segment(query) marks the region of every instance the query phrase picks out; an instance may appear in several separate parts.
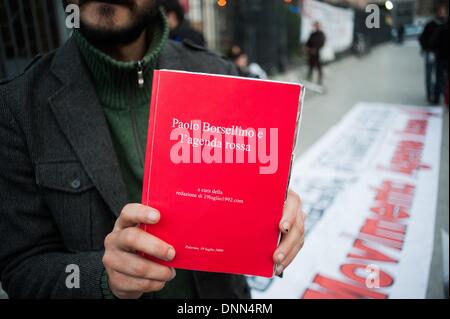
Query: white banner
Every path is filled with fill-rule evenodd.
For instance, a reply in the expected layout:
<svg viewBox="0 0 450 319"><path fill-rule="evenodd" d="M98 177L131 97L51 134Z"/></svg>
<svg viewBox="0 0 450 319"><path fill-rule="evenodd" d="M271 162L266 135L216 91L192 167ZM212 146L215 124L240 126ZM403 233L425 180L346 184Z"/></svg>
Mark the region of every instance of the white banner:
<svg viewBox="0 0 450 319"><path fill-rule="evenodd" d="M326 43L321 53L322 60L327 61L333 60L335 57L335 53L344 51L350 48L353 44L354 30L354 11L351 9L345 9L314 0L304 0L302 10L301 41L305 44L313 30L313 24L317 21L321 24L322 30L326 36Z"/></svg>
<svg viewBox="0 0 450 319"><path fill-rule="evenodd" d="M307 216L305 247L286 271L283 278L264 279L255 277L248 278L254 298L425 298L433 247L434 229L438 187L442 124L442 112L441 108L402 106L364 103L355 107L338 125L334 127L294 165L291 187L302 195Z"/></svg>

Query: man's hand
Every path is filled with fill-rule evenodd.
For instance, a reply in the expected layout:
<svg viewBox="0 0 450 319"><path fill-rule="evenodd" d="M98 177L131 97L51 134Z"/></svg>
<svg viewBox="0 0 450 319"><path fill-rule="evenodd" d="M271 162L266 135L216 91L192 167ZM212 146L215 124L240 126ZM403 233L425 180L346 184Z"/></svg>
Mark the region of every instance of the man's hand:
<svg viewBox="0 0 450 319"><path fill-rule="evenodd" d="M280 243L273 256L274 261L276 265L276 275L280 275L293 260L303 246L304 242L304 214L302 210L300 197L293 191L289 190L288 196L285 205L282 218L280 222L279 227L282 233L282 238Z"/></svg>
<svg viewBox="0 0 450 319"><path fill-rule="evenodd" d="M137 298L141 297L143 293L158 291L162 289L167 281L172 280L175 276L175 270L148 260L136 254L136 251L142 252L148 255L162 260L169 261L173 259L175 255L175 251L173 247L158 238L147 233L135 226L141 223L148 224L155 224L159 222L160 216L159 212L152 208L138 204L128 204L123 209L115 224L113 231L105 238L105 252L103 258L103 262L109 278L109 286L113 294L119 298Z"/></svg>

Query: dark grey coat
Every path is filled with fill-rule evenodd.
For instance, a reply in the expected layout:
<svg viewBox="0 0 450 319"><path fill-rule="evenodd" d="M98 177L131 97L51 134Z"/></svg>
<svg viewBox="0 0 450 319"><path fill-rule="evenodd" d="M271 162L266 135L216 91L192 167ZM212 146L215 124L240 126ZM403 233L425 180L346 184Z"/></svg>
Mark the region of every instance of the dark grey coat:
<svg viewBox="0 0 450 319"><path fill-rule="evenodd" d="M127 201L127 192L122 179L107 123L91 80L81 58L75 40L71 39L57 51L39 58L20 77L0 85L0 281L11 298L101 298L101 276L104 268L102 262L104 238L112 229L116 218ZM168 41L159 59L158 68L224 74L234 74L233 66L216 55L189 43L180 44ZM195 272L196 289L200 298L249 298L249 289L243 276ZM80 289L68 289L65 284L67 275L66 266L74 263L80 267Z"/></svg>

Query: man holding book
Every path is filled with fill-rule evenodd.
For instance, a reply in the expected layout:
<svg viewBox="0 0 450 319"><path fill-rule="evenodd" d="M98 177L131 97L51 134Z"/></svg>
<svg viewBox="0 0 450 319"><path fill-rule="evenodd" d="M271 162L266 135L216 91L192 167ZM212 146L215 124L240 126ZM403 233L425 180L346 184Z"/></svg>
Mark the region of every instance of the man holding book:
<svg viewBox="0 0 450 319"><path fill-rule="evenodd" d="M167 40L169 31L164 14L159 8L160 0L69 0L64 3L80 5L81 26L61 48L32 62L25 72L14 80L2 83L0 87L0 217L0 281L11 298L194 298L249 298L249 290L244 276L193 271L177 270L141 257L138 251L163 261L173 260L177 253L170 244L135 227L140 224L157 224L165 213L140 204L146 142L153 71L157 69L171 69L220 74L236 74L233 66L216 55L189 42L177 43ZM290 190L279 225L283 238L273 255L277 275L281 274L303 246L303 216L299 196ZM66 282L71 269L78 269L79 285L71 285Z"/></svg>

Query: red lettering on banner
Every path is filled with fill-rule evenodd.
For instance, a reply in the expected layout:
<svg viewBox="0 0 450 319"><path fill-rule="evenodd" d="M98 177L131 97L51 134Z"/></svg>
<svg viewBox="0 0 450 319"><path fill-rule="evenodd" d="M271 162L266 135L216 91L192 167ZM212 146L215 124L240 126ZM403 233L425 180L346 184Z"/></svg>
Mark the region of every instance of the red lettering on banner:
<svg viewBox="0 0 450 319"><path fill-rule="evenodd" d="M341 266L341 271L345 276L354 281L362 285L366 285L367 275L366 271L367 265L365 264L346 264ZM384 271L380 270L379 274L379 285L384 288L392 285L394 281L391 275L390 275Z"/></svg>
<svg viewBox="0 0 450 319"><path fill-rule="evenodd" d="M365 299L369 298L378 299L386 299L388 295L377 291L373 289L364 288L359 285L355 285L347 283L337 280L325 277L319 274L314 277L313 283L321 287L317 290L311 289L307 289L301 298L308 299Z"/></svg>
<svg viewBox="0 0 450 319"><path fill-rule="evenodd" d="M412 204L415 187L409 184L405 184L395 183L391 181L384 181L379 189L377 189L377 193L375 199L375 205L370 210L380 216L390 220L395 219L400 219L409 218L408 212Z"/></svg>
<svg viewBox="0 0 450 319"><path fill-rule="evenodd" d="M356 239L353 245L353 249L361 251L361 254L355 253L350 253L346 256L349 258L365 260L382 262L391 263L396 263L399 261L395 259L384 254L379 251L369 247L367 242L363 240L359 239Z"/></svg>
<svg viewBox="0 0 450 319"><path fill-rule="evenodd" d="M415 119L413 120L409 120L407 123L406 127L402 133L406 134L410 134L422 136L425 136L427 132L428 124L428 120L421 120Z"/></svg>
<svg viewBox="0 0 450 319"><path fill-rule="evenodd" d="M340 272L346 278L345 282L330 278L317 274L311 286L321 286L316 289L308 288L301 298L337 298L341 299L354 298L387 298L388 294L366 287L368 275L363 276L371 262L375 262L378 267L380 262L387 263L398 263L398 260L374 248L370 243L377 243L393 249L402 250L407 229L406 222L410 216L410 210L414 199L415 185L399 183L388 180L382 182L380 187L376 189L374 204L370 209L372 216L366 219L360 229L352 246L352 251L346 255L347 259L358 259L365 262L360 264L348 262L340 266ZM394 278L385 271L379 268L379 286L383 288L390 287L394 282Z"/></svg>
<svg viewBox="0 0 450 319"><path fill-rule="evenodd" d="M394 249L398 251L401 251L403 247L403 242L401 241L395 241L374 236L360 233L358 238L371 242L379 244L384 246L388 248Z"/></svg>
<svg viewBox="0 0 450 319"><path fill-rule="evenodd" d="M396 223L383 220L371 219L367 219L360 231L361 234L369 235L383 239L391 242L395 242L403 245L403 240L406 233L406 226Z"/></svg>
<svg viewBox="0 0 450 319"><path fill-rule="evenodd" d="M424 143L417 141L410 141L401 141L397 146L394 154L391 160L389 167L385 168L386 169L393 172L396 172L408 175L412 175L416 170L423 169L428 169L431 167L428 165L422 164L421 161L423 151Z"/></svg>

